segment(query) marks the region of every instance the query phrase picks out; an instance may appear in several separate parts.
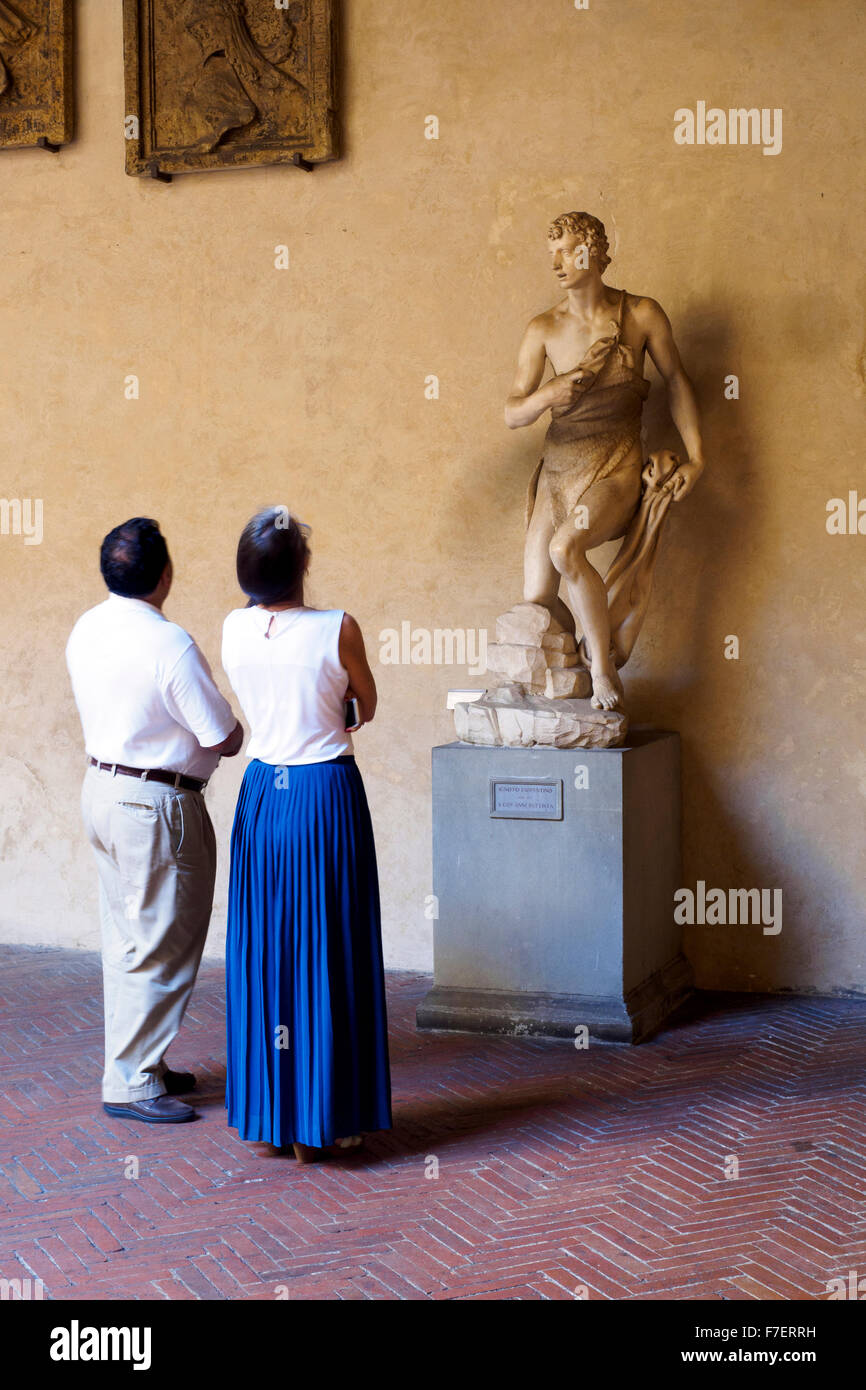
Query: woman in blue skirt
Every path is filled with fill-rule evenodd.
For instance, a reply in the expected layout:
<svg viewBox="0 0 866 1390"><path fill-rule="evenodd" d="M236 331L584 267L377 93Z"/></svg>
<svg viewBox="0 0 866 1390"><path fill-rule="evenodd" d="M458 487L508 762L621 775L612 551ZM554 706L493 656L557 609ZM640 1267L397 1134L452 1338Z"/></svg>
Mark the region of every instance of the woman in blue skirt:
<svg viewBox="0 0 866 1390"><path fill-rule="evenodd" d="M357 728L374 718L377 691L357 622L342 610L319 610L303 604L303 585L310 558L306 528L280 507L257 514L242 531L237 554L237 578L250 603L230 613L224 624L222 662L250 728L249 761L240 790L232 832L226 956L228 1122L245 1140L265 1140L308 1161L360 1147L363 1133L391 1127L390 1082L377 866L371 822L362 779L354 758L345 702L354 696L359 706Z"/></svg>

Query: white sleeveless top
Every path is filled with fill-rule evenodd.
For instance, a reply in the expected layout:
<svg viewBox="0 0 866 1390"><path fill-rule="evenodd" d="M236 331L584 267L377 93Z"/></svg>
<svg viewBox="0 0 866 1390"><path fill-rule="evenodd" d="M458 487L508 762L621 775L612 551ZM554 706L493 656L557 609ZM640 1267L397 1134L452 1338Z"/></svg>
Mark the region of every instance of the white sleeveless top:
<svg viewBox="0 0 866 1390"><path fill-rule="evenodd" d="M338 646L344 610L321 610L305 607L271 613L255 606L232 611L223 623L222 664L252 732L246 751L248 757L279 766L315 763L353 752L352 738L345 730L345 693L350 677L340 661Z"/></svg>

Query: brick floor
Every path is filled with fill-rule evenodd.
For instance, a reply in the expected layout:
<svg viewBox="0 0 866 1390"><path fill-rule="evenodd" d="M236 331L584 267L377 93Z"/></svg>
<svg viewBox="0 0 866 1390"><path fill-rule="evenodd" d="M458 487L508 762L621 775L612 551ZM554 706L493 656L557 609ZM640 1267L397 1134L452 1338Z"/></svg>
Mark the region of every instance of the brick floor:
<svg viewBox="0 0 866 1390"><path fill-rule="evenodd" d="M222 969L206 963L170 1062L199 1074L196 1124L162 1128L111 1119L100 1109L101 989L98 958L88 953L0 947L3 1093L0 1097L0 1278L39 1278L52 1299L560 1299L813 1300L826 1298L826 1281L866 1269L864 1070L866 1006L862 1001L702 994L657 1038L636 1048L597 1044L582 1052L565 1042L415 1032L413 1009L430 983L424 976L391 974L388 979L395 1128L370 1139L370 1154L343 1163L301 1167L265 1145L243 1143L225 1125ZM725 1177L732 1158L740 1165L738 1178Z"/></svg>

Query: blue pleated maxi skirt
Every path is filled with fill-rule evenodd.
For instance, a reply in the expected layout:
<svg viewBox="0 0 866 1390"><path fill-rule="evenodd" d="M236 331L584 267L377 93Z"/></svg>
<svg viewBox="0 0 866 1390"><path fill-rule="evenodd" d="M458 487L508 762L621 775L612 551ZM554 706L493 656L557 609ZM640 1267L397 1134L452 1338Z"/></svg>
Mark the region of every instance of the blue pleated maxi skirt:
<svg viewBox="0 0 866 1390"><path fill-rule="evenodd" d="M243 1139L325 1146L337 1138L391 1127L391 1098L378 879L372 826L362 778L352 754L319 763L282 767L252 760L245 771L233 822L226 953L227 1013L227 1120Z"/></svg>

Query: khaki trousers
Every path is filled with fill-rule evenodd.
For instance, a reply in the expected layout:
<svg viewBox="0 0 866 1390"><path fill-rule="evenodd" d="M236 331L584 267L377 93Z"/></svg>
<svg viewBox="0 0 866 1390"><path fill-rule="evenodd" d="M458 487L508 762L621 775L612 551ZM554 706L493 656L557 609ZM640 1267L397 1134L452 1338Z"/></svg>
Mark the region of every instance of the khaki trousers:
<svg viewBox="0 0 866 1390"><path fill-rule="evenodd" d="M88 767L82 790L82 809L86 830L96 857L99 877L105 1016L105 1065L102 1100L116 1104L163 1095L164 1054L178 1032L196 978L211 913L216 865L216 837L201 793Z"/></svg>

